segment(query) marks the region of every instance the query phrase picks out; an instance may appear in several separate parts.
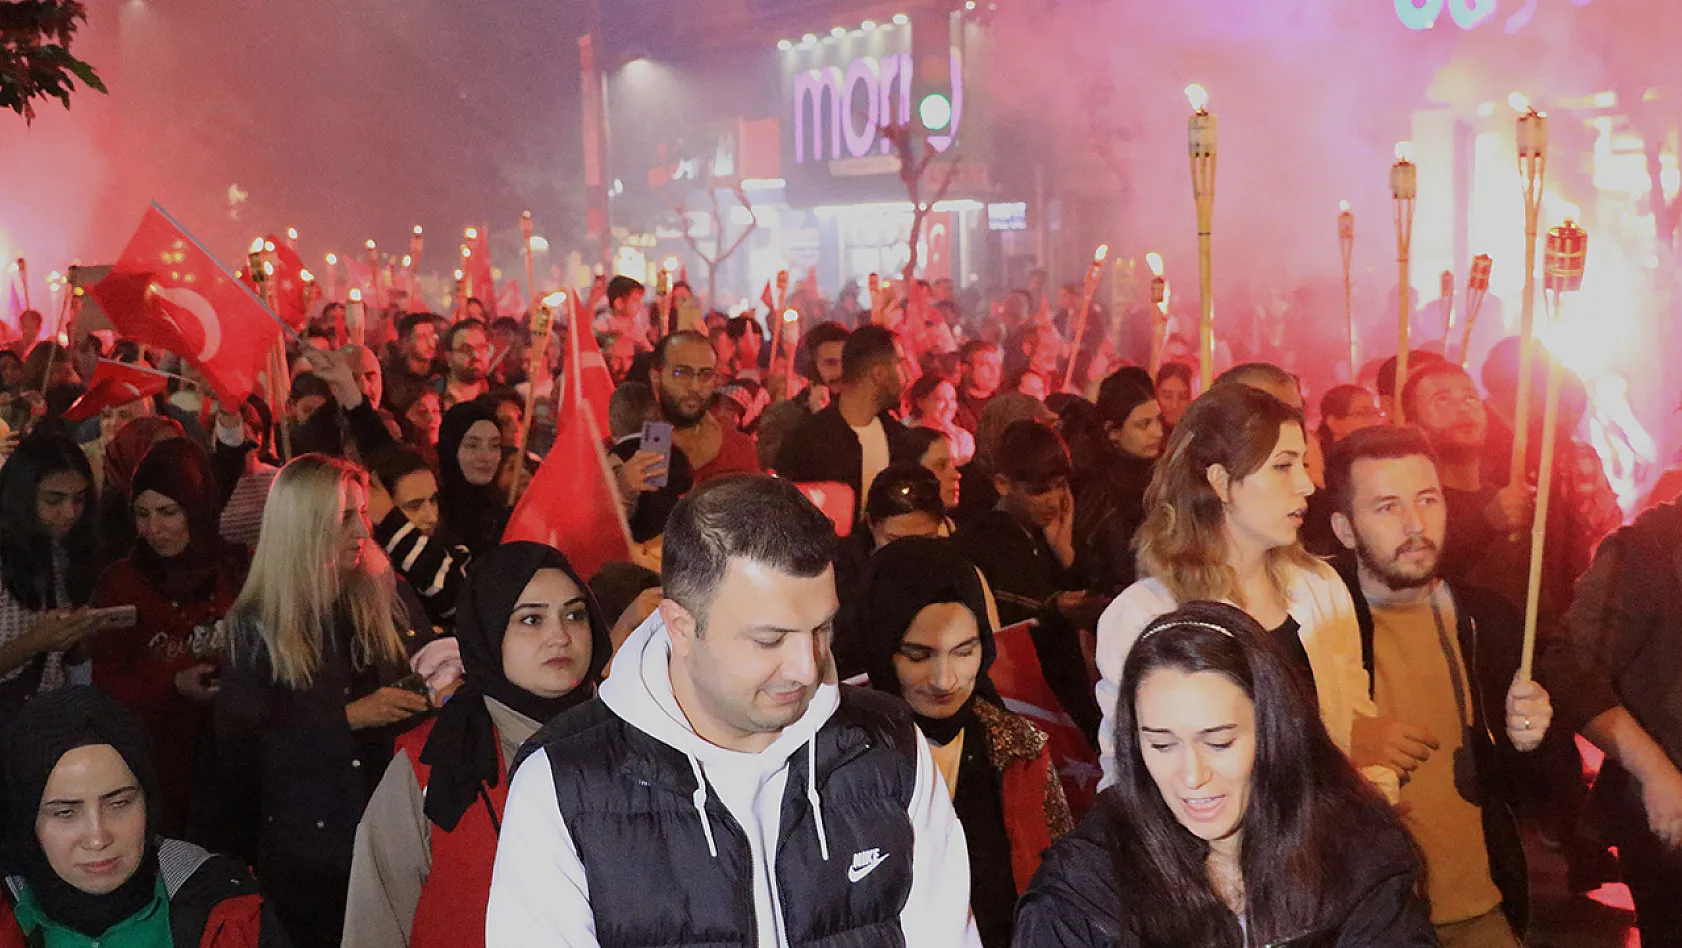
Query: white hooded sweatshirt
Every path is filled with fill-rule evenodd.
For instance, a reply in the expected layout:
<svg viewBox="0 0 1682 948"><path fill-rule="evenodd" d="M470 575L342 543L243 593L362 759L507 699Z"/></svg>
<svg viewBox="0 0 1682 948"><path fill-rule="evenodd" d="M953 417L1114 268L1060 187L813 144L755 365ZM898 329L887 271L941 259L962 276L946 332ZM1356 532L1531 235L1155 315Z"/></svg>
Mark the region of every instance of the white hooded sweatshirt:
<svg viewBox="0 0 1682 948"><path fill-rule="evenodd" d="M670 639L660 614L656 611L624 643L601 690L601 700L623 721L687 755L700 785L694 804L710 845L716 832L705 816L706 794L714 792L748 837L753 857L753 879L758 948L788 948L774 870L781 808L792 756L798 753L814 754L813 738L839 706L839 689L831 682L820 685L805 714L758 754L718 748L696 734L674 698L670 678ZM520 766L510 787L495 865L486 924L487 948L527 948L534 946L598 947L585 870L556 803L552 771L545 751L539 750ZM964 834L924 741L918 741L916 784L907 813L914 830L913 883L900 919L907 945L917 948L980 948L969 904L969 866ZM810 780L807 789L824 851L822 802ZM852 860L854 853L832 853L834 860Z"/></svg>

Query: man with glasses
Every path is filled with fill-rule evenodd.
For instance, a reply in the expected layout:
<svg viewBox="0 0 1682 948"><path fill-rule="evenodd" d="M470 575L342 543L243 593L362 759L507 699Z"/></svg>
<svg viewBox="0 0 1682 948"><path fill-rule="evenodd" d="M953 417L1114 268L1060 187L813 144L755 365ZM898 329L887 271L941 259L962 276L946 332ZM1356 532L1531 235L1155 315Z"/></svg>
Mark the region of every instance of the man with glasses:
<svg viewBox="0 0 1682 948"><path fill-rule="evenodd" d="M437 385L442 407L445 411L457 404L474 400L490 390L487 375L491 353L489 337L485 324L477 319L465 319L451 327L444 340L446 372Z"/></svg>
<svg viewBox="0 0 1682 948"><path fill-rule="evenodd" d="M725 475L740 473L760 473L753 438L739 431L723 425L708 411L718 382L716 354L706 338L692 331L680 331L664 338L654 350L649 379L658 397L662 419L674 427L673 447L682 451L692 468L695 486Z"/></svg>

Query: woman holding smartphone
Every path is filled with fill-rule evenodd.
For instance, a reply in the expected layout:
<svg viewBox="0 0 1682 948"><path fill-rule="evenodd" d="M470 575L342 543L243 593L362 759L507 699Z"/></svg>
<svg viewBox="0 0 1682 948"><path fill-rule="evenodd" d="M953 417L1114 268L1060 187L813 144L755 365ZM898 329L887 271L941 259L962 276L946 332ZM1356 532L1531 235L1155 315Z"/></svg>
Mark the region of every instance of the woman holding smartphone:
<svg viewBox="0 0 1682 948"><path fill-rule="evenodd" d="M319 454L295 458L276 477L265 509L261 538L246 582L227 620L221 687L215 698L214 723L221 776L217 848L255 857L258 873L286 928L299 946L336 947L340 942L354 837L364 807L391 757L395 736L430 706L426 697L392 685L409 674L405 644L422 611L401 606L391 565L370 538L366 474L354 465Z"/></svg>
<svg viewBox="0 0 1682 948"><path fill-rule="evenodd" d="M90 640L93 682L136 713L150 736L160 789L157 831L180 838L184 834L215 693L214 624L228 613L245 579L250 554L242 547L225 543L218 534L218 493L208 454L196 442L177 437L151 448L132 475L131 498L136 539L129 553L102 571L94 599L96 607L133 606L135 621L129 628L104 630Z"/></svg>

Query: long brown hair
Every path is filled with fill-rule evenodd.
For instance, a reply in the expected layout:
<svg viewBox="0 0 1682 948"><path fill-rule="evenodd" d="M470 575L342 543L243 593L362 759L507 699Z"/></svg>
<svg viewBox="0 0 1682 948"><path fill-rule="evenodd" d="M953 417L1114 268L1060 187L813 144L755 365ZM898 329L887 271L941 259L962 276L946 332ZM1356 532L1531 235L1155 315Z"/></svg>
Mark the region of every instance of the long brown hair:
<svg viewBox="0 0 1682 948"><path fill-rule="evenodd" d="M1178 603L1201 599L1230 601L1244 606L1235 571L1230 564L1224 504L1209 481L1208 469L1219 463L1235 484L1262 468L1276 448L1283 424L1304 425L1301 413L1271 395L1245 385L1230 383L1216 386L1192 402L1171 437L1144 497L1146 517L1134 541L1141 574L1159 579ZM1269 578L1282 596L1286 594L1286 566L1312 566L1316 560L1298 543L1268 551L1266 561Z"/></svg>

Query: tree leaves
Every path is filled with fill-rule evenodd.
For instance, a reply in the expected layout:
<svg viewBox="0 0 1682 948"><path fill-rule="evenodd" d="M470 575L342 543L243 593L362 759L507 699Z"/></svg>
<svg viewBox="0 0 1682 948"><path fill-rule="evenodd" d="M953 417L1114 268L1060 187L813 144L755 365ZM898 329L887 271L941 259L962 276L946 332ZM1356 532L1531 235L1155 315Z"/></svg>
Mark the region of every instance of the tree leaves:
<svg viewBox="0 0 1682 948"><path fill-rule="evenodd" d="M68 109L77 80L87 87L106 94L107 88L91 65L74 57L69 48L79 24L87 19L85 5L79 0L8 0L0 3L0 105L22 115L26 122L32 122L36 114L34 104L37 100L56 99Z"/></svg>

